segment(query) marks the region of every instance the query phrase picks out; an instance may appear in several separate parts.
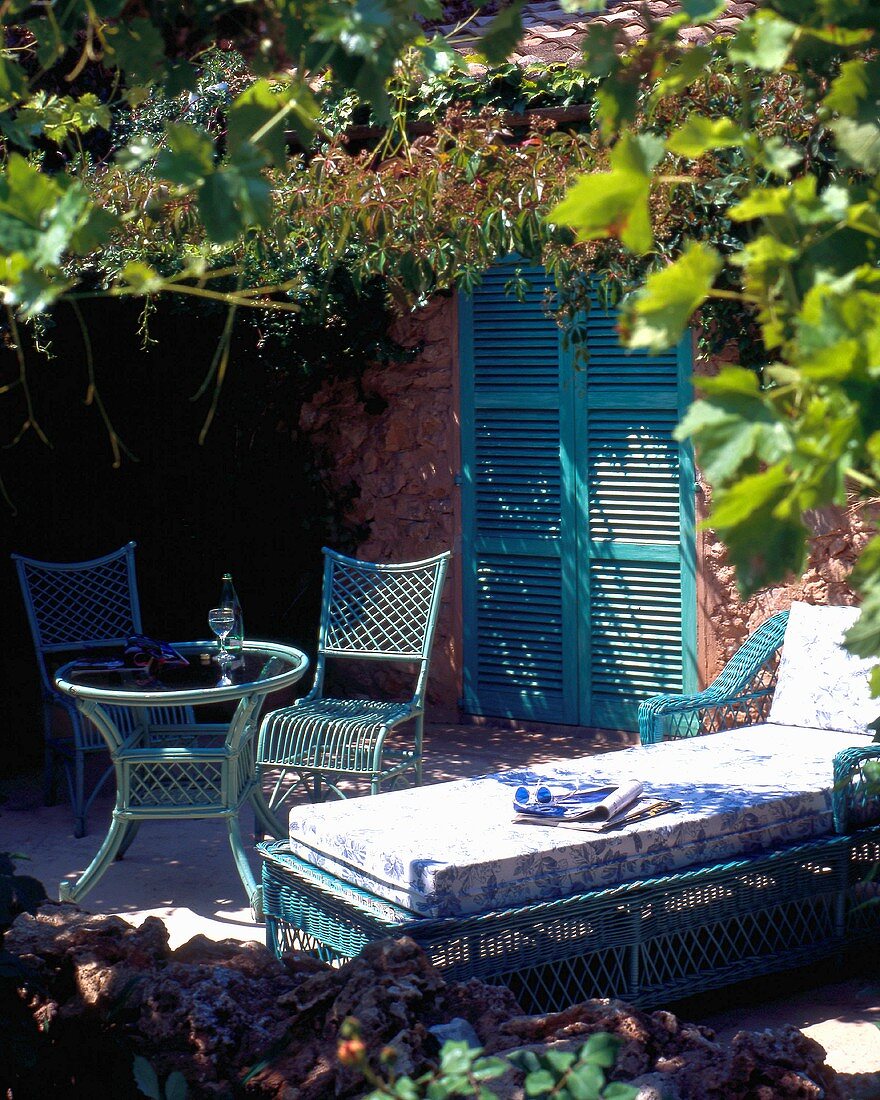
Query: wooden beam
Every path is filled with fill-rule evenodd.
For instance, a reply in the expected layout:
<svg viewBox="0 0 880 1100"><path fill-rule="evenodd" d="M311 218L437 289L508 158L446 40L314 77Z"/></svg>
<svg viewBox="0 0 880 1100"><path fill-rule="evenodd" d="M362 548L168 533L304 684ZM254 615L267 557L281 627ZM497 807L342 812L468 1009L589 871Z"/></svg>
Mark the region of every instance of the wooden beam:
<svg viewBox="0 0 880 1100"><path fill-rule="evenodd" d="M571 123L589 121L593 108L592 104L580 104L566 107L552 108L536 108L520 114L508 111L503 112L500 117L501 126L513 130L521 130L529 128L535 121L551 120L557 128ZM387 134L387 128L382 126L355 125L348 128L342 138L343 144L368 144L377 143ZM434 133L436 129L436 122L417 121L408 124L406 129L409 137L417 137ZM294 151L303 147L296 133L288 130L285 135L288 147Z"/></svg>

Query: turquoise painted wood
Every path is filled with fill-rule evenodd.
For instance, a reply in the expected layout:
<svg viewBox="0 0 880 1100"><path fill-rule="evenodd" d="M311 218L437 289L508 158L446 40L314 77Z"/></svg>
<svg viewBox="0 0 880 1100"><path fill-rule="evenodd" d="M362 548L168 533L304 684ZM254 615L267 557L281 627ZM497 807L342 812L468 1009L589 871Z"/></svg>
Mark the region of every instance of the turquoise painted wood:
<svg viewBox="0 0 880 1100"><path fill-rule="evenodd" d="M464 708L471 713L635 730L639 702L650 695L695 688L695 578L693 492L694 469L690 451L673 440L672 431L689 396L690 340L663 356L624 352L617 339L614 314L608 315L596 303L584 323L587 363L567 344L547 307L553 293L552 279L539 269L523 269L531 285L523 303L503 292L519 263L513 258L493 266L473 295L460 301L464 644Z"/></svg>

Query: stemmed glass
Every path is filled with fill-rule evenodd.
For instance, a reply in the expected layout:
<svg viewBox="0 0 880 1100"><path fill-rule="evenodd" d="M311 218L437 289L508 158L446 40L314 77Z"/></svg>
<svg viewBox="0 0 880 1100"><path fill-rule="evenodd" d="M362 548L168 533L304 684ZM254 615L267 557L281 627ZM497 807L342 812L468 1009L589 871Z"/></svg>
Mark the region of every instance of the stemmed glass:
<svg viewBox="0 0 880 1100"><path fill-rule="evenodd" d="M231 681L228 676L228 669L231 658L225 646L226 639L234 625L235 616L233 608L229 607L211 608L208 614L208 626L218 638L218 650L217 661L221 671L220 685L229 685Z"/></svg>

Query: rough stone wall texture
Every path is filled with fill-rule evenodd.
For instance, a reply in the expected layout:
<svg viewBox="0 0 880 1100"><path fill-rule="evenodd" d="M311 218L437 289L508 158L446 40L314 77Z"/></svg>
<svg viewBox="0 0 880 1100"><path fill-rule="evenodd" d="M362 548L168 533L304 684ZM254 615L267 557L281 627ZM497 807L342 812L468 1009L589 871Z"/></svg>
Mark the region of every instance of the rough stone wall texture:
<svg viewBox="0 0 880 1100"><path fill-rule="evenodd" d="M421 559L454 547L457 529L455 477L459 454L457 400L454 393L455 303L450 297L438 297L418 313L399 319L390 334L401 346L418 349L412 363L367 367L359 392L355 382L330 380L301 411L299 426L330 459L326 475L332 492L351 495L348 522L368 531L358 550L359 558L393 563ZM458 683L457 568L454 558L446 584L433 654L428 693L429 719L450 721L457 716ZM375 666L359 674L366 695L378 686ZM400 677L379 677L382 690L400 690ZM382 411L368 412L380 404Z"/></svg>
<svg viewBox="0 0 880 1100"><path fill-rule="evenodd" d="M744 601L738 594L734 568L728 564L725 546L709 528L700 533L697 550L700 581L698 588L698 625L703 679L709 680L715 676L744 640L758 625L775 612L788 609L795 600L818 604L854 604L857 600L847 580L857 557L877 526L866 514L856 508L829 508L808 516L809 525L812 532L807 569L803 577L766 587ZM698 495L698 515L704 516L708 509L709 491L701 479Z"/></svg>
<svg viewBox="0 0 880 1100"><path fill-rule="evenodd" d="M412 363L387 367L370 366L365 373L360 394L354 382L329 380L300 414L300 426L330 458L327 475L332 492L353 494L348 519L368 532L357 553L366 560L399 561L418 559L457 546L460 525L455 477L459 464L456 313L454 299L438 298L424 309L397 322L392 334L401 345L419 349ZM869 523L855 510L828 510L813 517L814 537L807 571L801 579L772 586L743 601L737 591L734 571L726 561L725 548L710 529L698 535L698 626L701 682L709 682L752 630L769 615L799 599L817 603L852 603L855 599L846 579L869 534ZM458 561L454 557L444 596L429 684L429 719L455 720L460 687L460 589ZM697 513L701 519L708 510L708 487L701 482L697 494ZM374 668L360 676L365 695L378 687ZM399 688L400 680L384 681L382 690ZM369 412L378 396L385 407L379 412ZM709 372L715 367L702 364L697 370Z"/></svg>

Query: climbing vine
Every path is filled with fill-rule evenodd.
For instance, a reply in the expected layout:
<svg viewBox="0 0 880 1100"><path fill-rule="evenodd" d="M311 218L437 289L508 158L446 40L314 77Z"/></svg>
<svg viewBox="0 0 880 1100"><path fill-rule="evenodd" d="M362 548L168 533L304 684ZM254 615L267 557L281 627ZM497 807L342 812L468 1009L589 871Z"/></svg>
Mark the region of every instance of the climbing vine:
<svg viewBox="0 0 880 1100"><path fill-rule="evenodd" d="M591 116L595 83L576 70L558 65L539 70L506 65L476 76L456 71L398 89L392 124L360 149L346 139L358 117L369 121L368 110L352 97L327 97L319 128L323 138L309 151L296 150L268 175L273 213L268 225L227 248L214 247L211 257L214 275L225 266L237 272L241 285L261 287L260 293L238 292L237 307L260 311L267 287L274 290L272 308L320 313L328 298L322 284L344 269L355 292L379 279L395 309L413 308L440 291L471 290L494 258L514 252L554 270L561 290L560 318L571 320L586 303L587 276L599 276L608 294L615 298L672 255L695 229L727 255L742 248L742 233L723 213L747 182L740 150L717 149L688 164L676 185L651 196L655 246L650 256L634 256L612 238L584 243L546 218L577 174L607 167L608 153ZM164 149L183 117L221 147L226 135L225 109L250 78L239 56L215 53L208 57L197 90L172 100L156 94L126 116L117 138L154 153L137 176L111 164L94 177L95 195L121 222L102 258L105 274L100 293L149 293L152 284L166 292L223 298L235 283L214 278L212 288L167 284L205 248L204 230L192 199L157 181ZM812 163L832 165L820 124L793 80L780 73L760 88L759 134L795 145ZM668 133L695 111L739 111L744 90L730 69L720 65L709 81L654 105L653 124ZM757 331L722 301L708 304L703 340L714 348L736 338L744 362L761 362L763 351ZM511 129L511 115L579 103L591 110L572 124L558 129L555 121L532 113L528 125ZM407 124L430 122L430 129L407 139Z"/></svg>
<svg viewBox="0 0 880 1100"><path fill-rule="evenodd" d="M87 112L80 97L64 107L73 118L40 136L48 154L73 166L92 203L114 226L98 257L69 250L60 267L66 297L74 302L101 296L144 299L142 338L148 341L155 296L177 298L195 308L229 310L202 392L208 397L202 434L210 427L229 362L232 333L252 332L254 352L295 385L290 399L304 399L325 374L401 355L386 336L391 312L414 308L438 293L471 290L496 257L516 253L553 271L560 291L552 309L573 336L596 282L606 300L615 301L676 253L694 231L726 255L742 249L743 234L723 213L748 182L740 149L715 149L690 162L681 158L679 182L650 196L655 248L648 256L631 254L614 237L584 242L546 219L576 176L608 167L608 150L596 125L596 79L569 66L521 67L506 63L476 74L457 66L425 77L423 70L403 65L391 83L387 118L352 93L340 95L331 84L320 100L315 142L304 146L299 130L289 135L291 148L263 170L252 200L267 208L246 233L225 242L206 225L200 193L181 183L182 162L221 164L236 136L234 109L252 90L266 90L244 58L233 50L212 49L201 56L196 81L174 96L161 87L139 96L124 95L113 80L102 90L91 66L78 76L91 88ZM709 80L652 103L652 125L668 134L694 111L737 113L746 94L762 103L756 126L762 137L795 145L811 163L829 158L821 125L796 82L780 73L746 89L729 65L718 63ZM766 359L758 327L743 306L721 296L707 303L699 330L703 351L714 352L734 341L741 364L759 364ZM31 407L26 372L4 378L7 397L22 404L22 429L40 433L38 411ZM118 463L124 454L124 425L118 429L104 417ZM579 107L562 126L541 111ZM89 378L88 399L101 412L101 386ZM369 132L361 141L350 140L359 124ZM9 329L10 346L22 347ZM510 293L524 290L515 278Z"/></svg>

